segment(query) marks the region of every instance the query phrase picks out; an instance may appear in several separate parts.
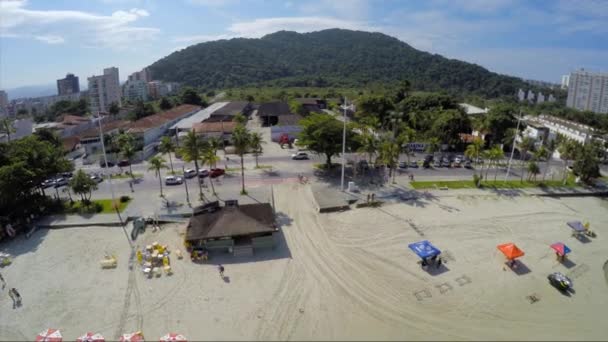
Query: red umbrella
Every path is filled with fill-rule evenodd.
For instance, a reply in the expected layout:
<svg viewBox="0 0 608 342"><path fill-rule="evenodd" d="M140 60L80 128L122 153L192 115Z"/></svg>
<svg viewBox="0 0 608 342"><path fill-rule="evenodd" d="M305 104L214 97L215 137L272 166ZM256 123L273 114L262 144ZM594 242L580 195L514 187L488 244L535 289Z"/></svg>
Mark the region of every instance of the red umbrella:
<svg viewBox="0 0 608 342"><path fill-rule="evenodd" d="M123 334L120 339L120 342L142 342L144 341L144 337L142 333L138 331L138 332L131 333L127 334Z"/></svg>
<svg viewBox="0 0 608 342"><path fill-rule="evenodd" d="M559 256L563 256L571 252L570 248L564 244L560 242L558 242L551 245L549 246L553 249L554 249Z"/></svg>
<svg viewBox="0 0 608 342"><path fill-rule="evenodd" d="M524 255L524 252L520 249L513 243L505 243L507 244L502 244L497 246L498 249L505 255L508 260L511 260L515 259Z"/></svg>
<svg viewBox="0 0 608 342"><path fill-rule="evenodd" d="M87 332L86 334L82 336L77 339L77 342L105 342L105 339L101 334L97 333Z"/></svg>
<svg viewBox="0 0 608 342"><path fill-rule="evenodd" d="M160 338L160 342L187 342L187 340L183 335L175 333L169 333Z"/></svg>
<svg viewBox="0 0 608 342"><path fill-rule="evenodd" d="M62 336L59 330L57 329L46 329L37 335L36 340L36 342L62 342Z"/></svg>

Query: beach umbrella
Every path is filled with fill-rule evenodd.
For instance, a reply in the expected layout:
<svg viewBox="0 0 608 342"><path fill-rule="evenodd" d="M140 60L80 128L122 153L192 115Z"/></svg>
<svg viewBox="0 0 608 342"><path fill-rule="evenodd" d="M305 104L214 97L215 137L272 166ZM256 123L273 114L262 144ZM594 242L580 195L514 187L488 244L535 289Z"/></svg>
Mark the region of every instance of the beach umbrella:
<svg viewBox="0 0 608 342"><path fill-rule="evenodd" d="M497 248L505 255L508 260L512 260L522 256L524 255L524 252L520 249L513 243L506 243L504 244L498 245Z"/></svg>
<svg viewBox="0 0 608 342"><path fill-rule="evenodd" d="M144 341L144 337L142 333L138 331L138 332L131 333L127 334L123 334L120 339L120 342L142 342Z"/></svg>
<svg viewBox="0 0 608 342"><path fill-rule="evenodd" d="M101 334L97 333L87 332L85 335L81 336L77 339L77 342L105 342L105 339Z"/></svg>
<svg viewBox="0 0 608 342"><path fill-rule="evenodd" d="M57 329L47 329L38 334L35 341L38 342L62 342L62 336L59 330Z"/></svg>
<svg viewBox="0 0 608 342"><path fill-rule="evenodd" d="M552 248L556 251L558 255L563 256L571 252L571 249L567 246L564 244L560 242L558 242L551 245L549 246Z"/></svg>
<svg viewBox="0 0 608 342"><path fill-rule="evenodd" d="M423 240L423 241L416 242L408 245L409 248L417 254L420 258L425 259L429 257L438 256L441 252L439 249L434 246L427 240Z"/></svg>
<svg viewBox="0 0 608 342"><path fill-rule="evenodd" d="M187 339L181 334L173 333L169 333L160 338L160 342L187 342Z"/></svg>
<svg viewBox="0 0 608 342"><path fill-rule="evenodd" d="M583 224L579 221L570 221L572 222L567 222L567 225L577 232L584 232L586 229Z"/></svg>

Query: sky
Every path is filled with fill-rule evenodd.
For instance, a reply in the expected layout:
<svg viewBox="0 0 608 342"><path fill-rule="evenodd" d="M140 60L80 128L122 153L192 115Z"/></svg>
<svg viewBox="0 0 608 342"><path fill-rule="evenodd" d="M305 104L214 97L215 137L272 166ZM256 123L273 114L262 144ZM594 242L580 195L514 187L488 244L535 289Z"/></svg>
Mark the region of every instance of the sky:
<svg viewBox="0 0 608 342"><path fill-rule="evenodd" d="M331 28L340 28L380 32L396 37L418 49L481 65L493 71L529 79L543 80L558 83L563 75L577 68L608 72L608 0L324 0L36 0L0 0L0 90L29 85L51 84L69 72L76 74L84 86L88 76L101 74L104 67L115 66L119 68L121 81L128 75L181 48L205 41L238 37L256 38L280 30L308 32Z"/></svg>

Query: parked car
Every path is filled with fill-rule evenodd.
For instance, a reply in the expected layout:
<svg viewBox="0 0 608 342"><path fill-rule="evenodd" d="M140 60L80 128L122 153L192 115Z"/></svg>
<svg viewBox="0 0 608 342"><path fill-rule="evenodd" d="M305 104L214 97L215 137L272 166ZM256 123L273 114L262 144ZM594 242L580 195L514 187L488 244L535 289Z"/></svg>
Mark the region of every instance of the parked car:
<svg viewBox="0 0 608 342"><path fill-rule="evenodd" d="M211 178L215 178L221 176L225 174L225 170L220 168L212 168L209 173L209 175Z"/></svg>
<svg viewBox="0 0 608 342"><path fill-rule="evenodd" d="M438 168L443 167L443 163L442 165L441 161L437 160L435 160L433 164L434 169L435 168Z"/></svg>
<svg viewBox="0 0 608 342"><path fill-rule="evenodd" d="M128 160L123 160L119 161L117 165L120 167L125 167L130 165L130 161Z"/></svg>
<svg viewBox="0 0 608 342"><path fill-rule="evenodd" d="M179 185L183 183L183 179L182 177L172 176L166 176L165 179L165 184L168 185Z"/></svg>
<svg viewBox="0 0 608 342"><path fill-rule="evenodd" d="M71 172L65 172L61 173L61 176L64 178L71 178L73 177L73 173Z"/></svg>
<svg viewBox="0 0 608 342"><path fill-rule="evenodd" d="M417 168L419 167L417 162L416 161L412 161L409 163L409 167L412 168Z"/></svg>
<svg viewBox="0 0 608 342"><path fill-rule="evenodd" d="M204 178L209 176L209 170L205 169L200 169L199 168L198 173L199 178Z"/></svg>
<svg viewBox="0 0 608 342"><path fill-rule="evenodd" d="M399 168L403 169L407 169L408 165L407 166L407 162L403 161L401 162L399 162L398 167Z"/></svg>
<svg viewBox="0 0 608 342"><path fill-rule="evenodd" d="M55 180L56 179L47 179L41 183L41 186L44 188L46 188L54 186Z"/></svg>
<svg viewBox="0 0 608 342"><path fill-rule="evenodd" d="M68 179L64 178L58 178L54 181L54 185L56 188L67 185L68 183Z"/></svg>
<svg viewBox="0 0 608 342"><path fill-rule="evenodd" d="M449 161L444 159L444 160L441 161L441 167L444 167L449 168L451 165Z"/></svg>
<svg viewBox="0 0 608 342"><path fill-rule="evenodd" d="M305 160L309 159L308 154L305 152L297 152L291 156L293 160Z"/></svg>
<svg viewBox="0 0 608 342"><path fill-rule="evenodd" d="M468 169L472 169L473 168L472 165L471 161L467 161L464 163L464 167Z"/></svg>
<svg viewBox="0 0 608 342"><path fill-rule="evenodd" d="M113 167L114 165L114 163L110 162L104 163L104 160L100 160L100 167L104 168L107 167Z"/></svg>
<svg viewBox="0 0 608 342"><path fill-rule="evenodd" d="M431 154L427 154L424 159L424 161L431 162L435 161L434 160L434 156Z"/></svg>
<svg viewBox="0 0 608 342"><path fill-rule="evenodd" d="M188 179L191 178L195 177L198 173L195 169L185 169L184 172L184 177Z"/></svg>
<svg viewBox="0 0 608 342"><path fill-rule="evenodd" d="M104 180L103 179L101 176L97 175L91 175L90 178L91 179L98 183L100 183Z"/></svg>
<svg viewBox="0 0 608 342"><path fill-rule="evenodd" d="M362 170L367 170L369 169L369 165L367 161L368 160L363 160L359 161L359 168L364 169Z"/></svg>

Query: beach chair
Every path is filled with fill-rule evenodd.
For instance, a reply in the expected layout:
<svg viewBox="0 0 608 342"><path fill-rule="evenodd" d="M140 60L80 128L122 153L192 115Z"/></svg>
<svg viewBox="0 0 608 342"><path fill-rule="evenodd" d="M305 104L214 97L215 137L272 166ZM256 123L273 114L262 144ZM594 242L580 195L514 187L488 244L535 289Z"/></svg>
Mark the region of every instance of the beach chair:
<svg viewBox="0 0 608 342"><path fill-rule="evenodd" d="M166 265L165 267L164 265L164 270L167 275L171 275L173 274L172 269L170 265Z"/></svg>
<svg viewBox="0 0 608 342"><path fill-rule="evenodd" d="M183 259L183 256L181 250L180 251L179 249L175 251L176 254L178 259Z"/></svg>

